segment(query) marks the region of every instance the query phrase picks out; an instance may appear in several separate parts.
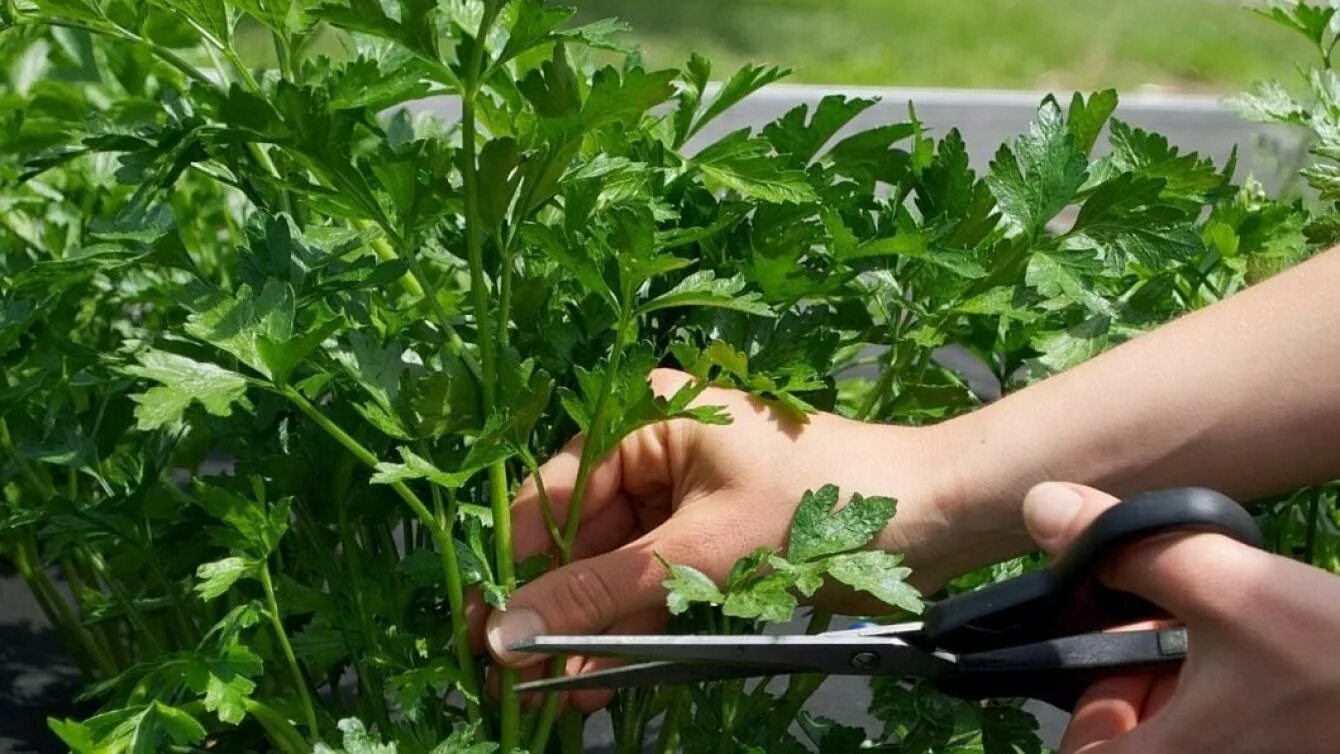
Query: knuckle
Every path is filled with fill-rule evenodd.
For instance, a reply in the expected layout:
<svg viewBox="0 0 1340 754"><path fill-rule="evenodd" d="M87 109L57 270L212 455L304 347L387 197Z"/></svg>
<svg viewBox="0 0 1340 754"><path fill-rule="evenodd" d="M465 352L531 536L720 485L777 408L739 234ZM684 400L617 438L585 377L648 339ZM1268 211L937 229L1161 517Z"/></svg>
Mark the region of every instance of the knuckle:
<svg viewBox="0 0 1340 754"><path fill-rule="evenodd" d="M603 625L611 620L617 592L615 586L603 572L580 561L570 566L568 576L560 582L556 595L557 601L555 607L560 611L566 622L570 621L575 626L588 624Z"/></svg>

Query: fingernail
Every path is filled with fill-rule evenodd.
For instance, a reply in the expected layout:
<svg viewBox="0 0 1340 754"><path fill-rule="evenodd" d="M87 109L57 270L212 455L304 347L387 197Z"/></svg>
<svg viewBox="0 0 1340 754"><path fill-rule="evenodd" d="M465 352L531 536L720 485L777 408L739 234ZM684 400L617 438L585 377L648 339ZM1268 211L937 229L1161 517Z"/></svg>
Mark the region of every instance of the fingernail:
<svg viewBox="0 0 1340 754"><path fill-rule="evenodd" d="M495 657L505 664L515 666L529 663L527 659L539 660L541 656L529 653L512 651L512 647L519 643L533 638L547 632L544 623L540 615L532 609L521 607L493 613L486 631L490 650Z"/></svg>
<svg viewBox="0 0 1340 754"><path fill-rule="evenodd" d="M1067 485L1055 482L1047 482L1035 486L1027 493L1023 505L1023 510L1026 527L1035 538L1050 540L1064 534L1082 507L1083 499L1079 493Z"/></svg>

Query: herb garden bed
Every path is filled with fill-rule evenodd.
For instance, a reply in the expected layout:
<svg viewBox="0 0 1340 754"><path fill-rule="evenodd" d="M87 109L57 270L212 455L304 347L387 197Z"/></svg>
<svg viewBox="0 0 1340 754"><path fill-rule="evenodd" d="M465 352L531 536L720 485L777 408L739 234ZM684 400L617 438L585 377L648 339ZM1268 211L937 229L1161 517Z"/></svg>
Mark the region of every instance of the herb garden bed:
<svg viewBox="0 0 1340 754"><path fill-rule="evenodd" d="M1211 304L1339 239L1337 170L1326 162L1304 173L1323 202L1278 201L1234 170L1118 119L1113 91L1040 101L1029 128L976 166L960 132L884 115L871 98L827 95L748 130L716 131L744 99L785 75L767 66L720 73L696 56L680 70L648 71L620 49L615 22L572 26L569 11L537 0L150 0L0 0L0 552L12 562L71 653L96 712L51 720L51 729L78 754L156 751L482 754L581 750L584 718L551 698L523 709L509 673L472 651L466 610L469 593L502 610L519 585L571 560L593 469L626 436L668 418L723 425L729 412L696 401L708 384L747 392L799 428L817 410L869 421L924 425L972 410L980 401L934 354L952 344L975 360L1007 392L1086 359L1188 310ZM621 692L610 707L617 751L840 752L861 746L898 754L1039 751L1033 720L1010 699L975 705L876 679L869 732L800 713L817 679L798 677L780 686L735 682ZM788 621L827 579L873 595L895 618L921 609L899 555L864 548L895 517L896 501L828 487L806 493L791 531L714 580L683 563L664 562L672 630L753 632ZM509 504L520 483L576 433L585 437L562 521L538 488L551 553L517 558ZM1312 80L1313 105L1267 86L1240 103L1253 116L1313 127L1322 159L1340 156L1336 81L1327 69ZM1264 510L1275 547L1334 567L1338 543L1312 536L1336 508L1331 491L1279 500ZM1274 13L1330 55L1332 10L1302 5ZM260 70L239 57L233 34L243 18L272 36L276 66ZM678 367L698 379L671 395L654 395L647 376L654 366ZM416 117L404 107L441 94L460 98L460 119ZM946 590L964 590L1031 565L1027 558L956 579ZM313 52L317 33L344 41L334 59ZM232 476L203 471L214 452L234 459ZM592 48L620 62L594 66Z"/></svg>

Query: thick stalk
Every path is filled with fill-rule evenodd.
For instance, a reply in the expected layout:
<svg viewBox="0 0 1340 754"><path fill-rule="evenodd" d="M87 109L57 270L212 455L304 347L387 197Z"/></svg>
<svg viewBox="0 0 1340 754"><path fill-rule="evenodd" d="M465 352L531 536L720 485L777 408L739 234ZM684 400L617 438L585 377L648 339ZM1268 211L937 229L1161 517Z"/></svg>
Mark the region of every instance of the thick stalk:
<svg viewBox="0 0 1340 754"><path fill-rule="evenodd" d="M298 691L311 742L320 741L320 732L315 710L305 675L302 671L283 625L272 582L268 563L262 562L259 571L259 578L265 595L268 617Z"/></svg>
<svg viewBox="0 0 1340 754"><path fill-rule="evenodd" d="M486 416L496 410L497 354L494 329L491 320L482 249L482 229L480 225L477 165L477 131L475 100L480 84L479 78L489 30L497 15L496 3L487 2L463 77L462 106L462 161L467 253L478 342L481 355L483 399ZM515 587L515 572L508 493L509 488L505 463L499 462L489 468L490 500L494 514L495 568L504 591L509 594ZM510 752L520 743L520 704L515 689L517 674L513 669L503 669L500 674L500 743L502 752Z"/></svg>

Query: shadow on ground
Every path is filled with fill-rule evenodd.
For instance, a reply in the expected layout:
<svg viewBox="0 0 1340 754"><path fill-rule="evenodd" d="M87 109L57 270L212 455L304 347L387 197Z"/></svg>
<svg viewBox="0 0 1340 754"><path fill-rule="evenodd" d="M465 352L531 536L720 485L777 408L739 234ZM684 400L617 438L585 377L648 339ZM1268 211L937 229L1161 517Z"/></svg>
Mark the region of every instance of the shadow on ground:
<svg viewBox="0 0 1340 754"><path fill-rule="evenodd" d="M67 751L47 725L47 717L84 715L90 712L72 701L80 688L80 677L77 669L61 647L59 639L47 622L21 580L4 572L0 577L0 754L43 754Z"/></svg>

